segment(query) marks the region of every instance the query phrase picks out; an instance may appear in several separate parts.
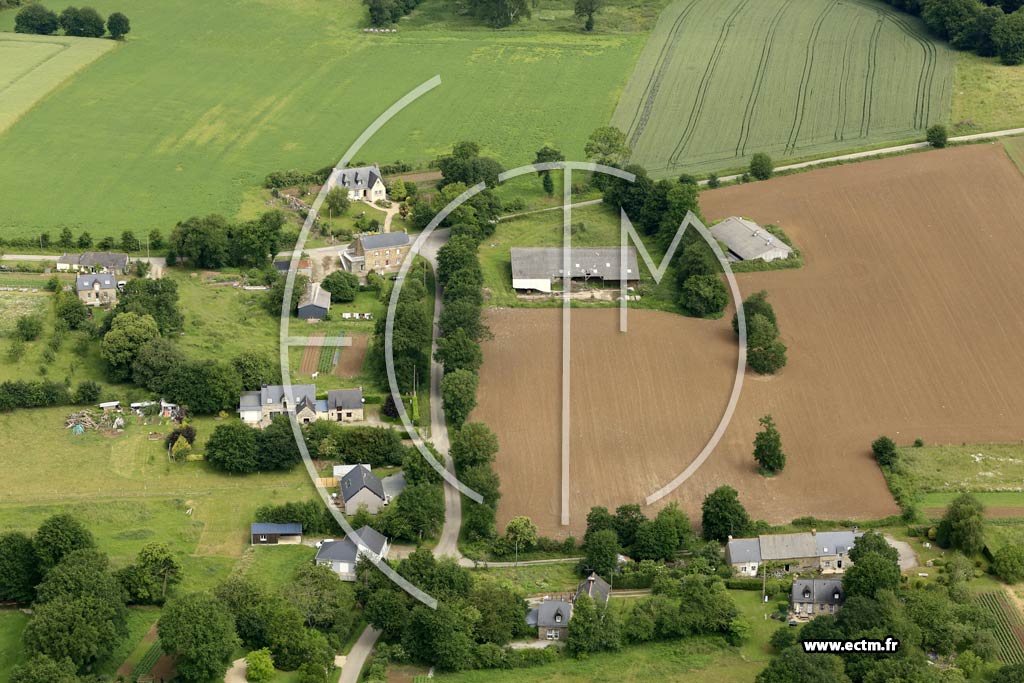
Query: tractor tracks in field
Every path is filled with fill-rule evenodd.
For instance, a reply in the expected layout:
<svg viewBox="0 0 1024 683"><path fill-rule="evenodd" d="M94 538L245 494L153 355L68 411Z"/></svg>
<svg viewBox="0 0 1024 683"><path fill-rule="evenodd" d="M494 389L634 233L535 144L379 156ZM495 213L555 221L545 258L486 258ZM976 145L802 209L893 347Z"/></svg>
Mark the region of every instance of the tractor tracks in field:
<svg viewBox="0 0 1024 683"><path fill-rule="evenodd" d="M679 34L682 29L685 20L697 4L698 0L692 0L678 15L669 31L667 39L663 44L653 70L645 87L641 102L636 111L630 126L629 144L630 148L635 148L648 123L663 80L669 69L676 46Z"/></svg>
<svg viewBox="0 0 1024 683"><path fill-rule="evenodd" d="M816 44L820 33L821 27L825 20L838 4L838 0L829 3L817 17L812 27L806 46L804 66L799 87L793 121L785 149L786 154L791 154L795 150L803 122L804 112L808 95L810 90L810 80L813 69L813 64Z"/></svg>
<svg viewBox="0 0 1024 683"><path fill-rule="evenodd" d="M848 115L847 107L849 92L849 77L851 62L851 50L861 18L858 14L848 32L844 51L837 103L837 121L833 141L844 141Z"/></svg>
<svg viewBox="0 0 1024 683"><path fill-rule="evenodd" d="M753 86L748 98L743 117L740 134L736 147L736 157L741 157L745 154L746 144L757 103L767 70L774 44L774 38L776 30L786 9L791 5L793 0L787 0L781 6L770 22L762 48L761 57L755 77Z"/></svg>
<svg viewBox="0 0 1024 683"><path fill-rule="evenodd" d="M749 4L750 0L741 0L727 17L723 25L699 85L696 99L692 108L685 128L669 159L671 165L675 165L686 149L695 131L697 123L700 119L712 78L730 35L734 21L741 11Z"/></svg>

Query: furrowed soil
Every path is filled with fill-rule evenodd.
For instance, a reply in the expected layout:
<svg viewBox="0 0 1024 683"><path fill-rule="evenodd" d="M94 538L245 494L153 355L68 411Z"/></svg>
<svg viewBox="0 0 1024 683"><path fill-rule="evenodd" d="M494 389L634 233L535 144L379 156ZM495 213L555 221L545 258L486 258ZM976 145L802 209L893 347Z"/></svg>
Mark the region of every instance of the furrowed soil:
<svg viewBox="0 0 1024 683"><path fill-rule="evenodd" d="M791 361L777 376L761 377L748 372L736 413L713 457L663 502L676 501L697 521L702 497L721 484L733 485L753 517L781 523L805 514L834 519L873 519L898 512L870 453L869 443L883 432L903 444L922 437L927 443L1004 442L1019 439L1019 416L1024 410L1024 362L1018 352L1024 321L1017 305L1024 281L1016 256L1024 249L1024 179L999 145L977 145L838 167L702 193L702 208L709 221L737 214L785 229L806 256L805 268L738 275L743 296L766 288L777 314ZM560 316L557 310L496 310L487 313L494 339L485 343L478 407L471 418L491 424L503 445L495 464L503 482L498 524L518 514L530 515L545 535L581 534L589 507L639 502L684 469L710 436L725 406L735 366L736 343L728 324L731 311L720 321L695 320L653 311L630 311L629 333L619 335L615 310L574 310L572 321L570 527L560 526ZM774 415L789 459L784 472L770 479L758 475L751 454L759 416Z"/></svg>

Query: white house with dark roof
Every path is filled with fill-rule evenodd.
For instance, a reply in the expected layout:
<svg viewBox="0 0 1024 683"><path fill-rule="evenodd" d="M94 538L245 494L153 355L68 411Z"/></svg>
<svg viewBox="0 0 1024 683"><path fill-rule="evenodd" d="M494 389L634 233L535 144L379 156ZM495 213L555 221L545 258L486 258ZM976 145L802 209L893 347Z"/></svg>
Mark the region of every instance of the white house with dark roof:
<svg viewBox="0 0 1024 683"><path fill-rule="evenodd" d="M347 168L339 172L334 179L334 186L346 189L350 200L357 201L361 200L371 202L386 199L386 189L380 169L377 165Z"/></svg>
<svg viewBox="0 0 1024 683"><path fill-rule="evenodd" d="M736 216L728 218L713 226L710 231L715 238L726 246L730 260L742 261L759 259L768 262L789 257L792 253L792 248L780 239L754 222Z"/></svg>
<svg viewBox="0 0 1024 683"><path fill-rule="evenodd" d="M559 247L511 247L512 287L517 290L534 290L544 292L552 292L554 280L563 280L567 277L578 280L621 283L623 278L622 269L622 248L617 246L604 247L575 247L568 249L568 272L565 266L566 249ZM625 251L625 282L630 283L640 280L636 249L629 246Z"/></svg>
<svg viewBox="0 0 1024 683"><path fill-rule="evenodd" d="M107 273L96 273L94 274L81 274L76 277L76 292L79 299L88 306L108 306L116 303L118 294L117 283L115 275Z"/></svg>
<svg viewBox="0 0 1024 683"><path fill-rule="evenodd" d="M845 601L845 594L841 579L795 579L791 590L790 611L790 618L797 620L808 620L822 614L833 614L840 609Z"/></svg>
<svg viewBox="0 0 1024 683"><path fill-rule="evenodd" d="M292 404L289 401L283 385L266 385L257 391L249 391L241 393L238 414L244 423L262 428L269 425L274 416L295 413L300 423L307 423L318 419L315 384L294 384L292 388Z"/></svg>
<svg viewBox="0 0 1024 683"><path fill-rule="evenodd" d="M339 541L325 541L318 549L315 559L316 564L329 567L333 571L343 580L352 581L356 580L355 568L360 557L366 557L375 560L385 559L390 548L389 539L367 525L355 531L354 537L349 536Z"/></svg>
<svg viewBox="0 0 1024 683"><path fill-rule="evenodd" d="M60 272L78 272L121 273L127 273L129 258L126 253L102 252L85 252L80 254L62 254L56 261L56 270Z"/></svg>
<svg viewBox="0 0 1024 683"><path fill-rule="evenodd" d="M356 465L354 466L343 466L341 470L334 470L342 473L338 481L339 493L346 514L352 515L364 506L372 514L376 514L390 502L381 479L374 474L368 465Z"/></svg>
<svg viewBox="0 0 1024 683"><path fill-rule="evenodd" d="M863 534L857 530L818 532L813 529L809 532L763 535L756 538L734 539L730 537L726 545L726 560L737 575L744 576L756 576L762 563L768 561L785 572L818 571L825 574L843 573L851 564L848 555L856 539Z"/></svg>
<svg viewBox="0 0 1024 683"><path fill-rule="evenodd" d="M346 271L362 276L370 272L382 273L397 272L411 249L411 242L408 234L403 231L393 232L371 233L358 236L340 256L341 264Z"/></svg>

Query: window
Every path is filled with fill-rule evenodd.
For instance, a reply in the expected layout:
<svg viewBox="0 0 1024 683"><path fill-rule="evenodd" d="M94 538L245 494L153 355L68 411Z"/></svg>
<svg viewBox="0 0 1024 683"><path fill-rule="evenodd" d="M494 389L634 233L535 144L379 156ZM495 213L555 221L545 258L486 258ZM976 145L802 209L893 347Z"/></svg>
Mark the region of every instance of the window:
<svg viewBox="0 0 1024 683"><path fill-rule="evenodd" d="M560 640L560 635L558 629L548 629L546 633L546 640Z"/></svg>
<svg viewBox="0 0 1024 683"><path fill-rule="evenodd" d="M261 542L265 542L268 540L266 535L260 535L259 537L259 541Z"/></svg>
<svg viewBox="0 0 1024 683"><path fill-rule="evenodd" d="M826 560L823 565L827 568L831 568L831 562L830 560Z"/></svg>
<svg viewBox="0 0 1024 683"><path fill-rule="evenodd" d="M345 416L349 418L353 417L353 413L351 412L347 412L346 411Z"/></svg>

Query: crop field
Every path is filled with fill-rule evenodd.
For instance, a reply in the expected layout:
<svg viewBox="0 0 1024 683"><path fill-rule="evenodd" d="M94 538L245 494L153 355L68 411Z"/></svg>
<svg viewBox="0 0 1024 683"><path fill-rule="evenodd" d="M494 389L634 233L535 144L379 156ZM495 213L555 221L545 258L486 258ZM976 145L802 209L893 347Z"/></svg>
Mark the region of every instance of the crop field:
<svg viewBox="0 0 1024 683"><path fill-rule="evenodd" d="M270 171L294 168L315 169L334 162L377 116L413 88L439 73L443 84L391 121L358 155L364 160L426 162L463 139L474 139L509 166L532 162L535 151L548 142L558 145L568 156L578 157L591 130L607 123L646 35L639 31L615 33L550 30L540 21L516 31L497 31L480 26L454 31L425 21L404 23L398 34L363 34L367 11L359 0L305 0L285 4L254 0L196 3L184 0L153 3L99 0L94 4L102 14L121 9L132 18L132 31L126 43L52 93L0 137L0 158L20 161L0 167L0 229L8 236L31 236L41 229L88 229L95 239L144 225L166 230L191 215L217 212L231 217ZM2 12L0 29L11 29L14 12ZM450 12L449 3L431 0L439 6L422 10Z"/></svg>
<svg viewBox="0 0 1024 683"><path fill-rule="evenodd" d="M754 152L769 152L778 162L920 136L928 125L948 119L955 55L945 46L929 39L919 21L871 0L756 0L674 0L663 12L618 104L612 122L627 132L633 151L632 160L648 168L656 176L734 169L743 166Z"/></svg>
<svg viewBox="0 0 1024 683"><path fill-rule="evenodd" d="M118 45L114 41L85 38L12 34L0 34L0 135L39 101L73 74Z"/></svg>
<svg viewBox="0 0 1024 683"><path fill-rule="evenodd" d="M1013 263L1024 237L1015 227L1024 208L1024 181L999 144L973 146L831 168L702 193L702 210L710 220L737 214L782 227L800 245L807 260L803 269L739 274L743 295L767 289L790 353L787 368L771 378L748 373L736 412L713 456L670 497L696 517L702 497L722 483L733 485L754 517L780 523L805 514L834 519L873 519L898 512L868 446L882 432L905 444L920 436L926 443L1009 442L1019 437L1019 415L1024 409L1024 364L1016 350L1024 319L1014 302L1024 287L1024 275ZM495 464L504 484L498 522L519 514L531 515L545 534L580 533L588 507L640 501L683 470L708 439L725 407L736 357L735 340L727 321L694 320L657 312L631 311L629 334L618 336L615 311L573 311L571 466L571 523L568 529L559 525L560 315L554 310L502 309L488 313L495 340L485 343L479 406L472 417L492 424L503 447ZM783 474L761 478L750 454L759 416L774 415L789 459ZM818 486L822 482L843 482L842 486Z"/></svg>
<svg viewBox="0 0 1024 683"><path fill-rule="evenodd" d="M999 647L1001 661L1011 664L1024 664L1024 623L1019 612L1009 601L1005 593L1001 592L985 593L978 596L981 605L994 619L996 623L994 631Z"/></svg>

